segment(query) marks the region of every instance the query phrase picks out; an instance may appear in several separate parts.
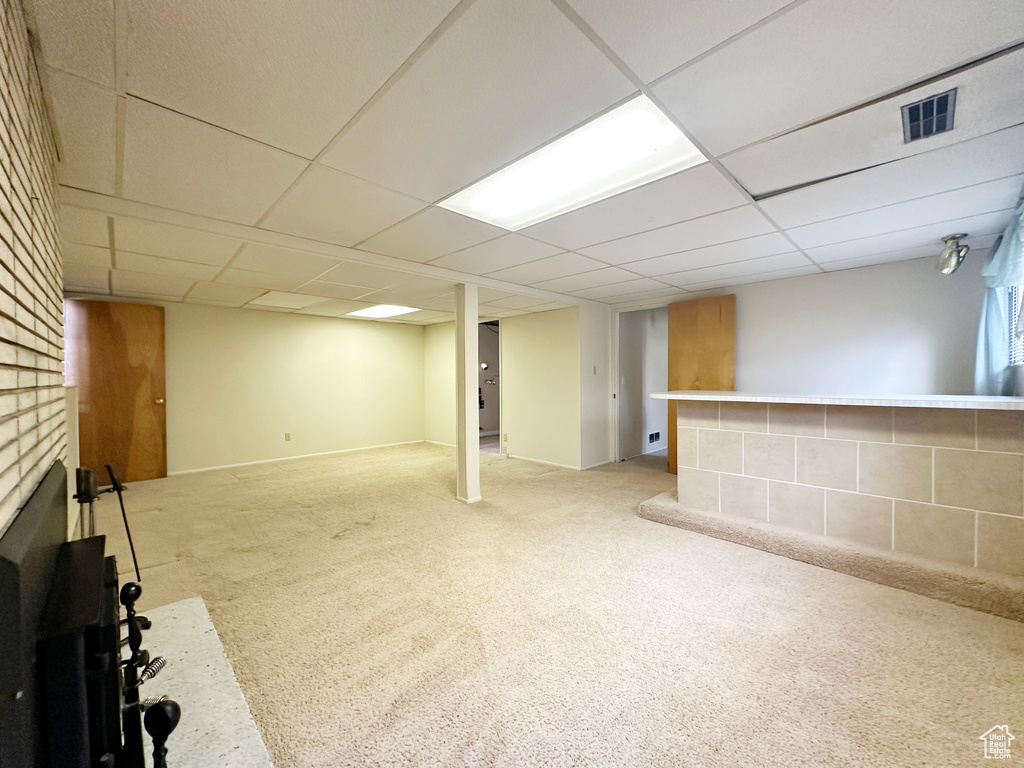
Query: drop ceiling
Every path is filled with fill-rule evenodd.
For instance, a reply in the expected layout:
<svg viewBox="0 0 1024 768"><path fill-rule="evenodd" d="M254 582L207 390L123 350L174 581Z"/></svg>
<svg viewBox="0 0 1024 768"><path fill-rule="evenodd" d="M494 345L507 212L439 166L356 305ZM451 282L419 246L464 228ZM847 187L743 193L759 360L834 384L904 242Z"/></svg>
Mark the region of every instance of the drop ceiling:
<svg viewBox="0 0 1024 768"><path fill-rule="evenodd" d="M29 17L39 44L41 77L59 148L66 291L70 292L336 316L377 303L404 304L421 310L389 322L432 323L450 319L456 282L481 285L481 316L500 317L592 301L624 307L663 302L705 290L935 255L942 235L963 230L976 251L990 247L1007 223L1024 185L1024 20L1019 0L988 0L983 11L961 0L736 0L710 5L700 0L378 0L238 3L234 0L30 0ZM643 92L708 155L710 162L514 233L438 208L437 202ZM948 133L904 145L899 106L953 87L958 88L956 128Z"/></svg>

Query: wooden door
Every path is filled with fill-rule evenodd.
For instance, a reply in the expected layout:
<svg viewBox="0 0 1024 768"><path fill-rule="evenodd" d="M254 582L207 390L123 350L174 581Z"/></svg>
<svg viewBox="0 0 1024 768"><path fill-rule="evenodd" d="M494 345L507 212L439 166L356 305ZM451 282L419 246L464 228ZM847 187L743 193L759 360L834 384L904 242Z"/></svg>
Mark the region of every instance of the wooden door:
<svg viewBox="0 0 1024 768"><path fill-rule="evenodd" d="M670 304L668 309L668 387L670 391L685 390L732 391L735 385L735 317L736 295L727 295ZM677 436L676 401L668 401L668 472L677 473Z"/></svg>
<svg viewBox="0 0 1024 768"><path fill-rule="evenodd" d="M79 387L79 433L81 466L97 470L101 485L107 481L104 464L115 463L124 482L166 477L166 446L164 340L164 308L156 306L102 301L69 300L65 302L66 378L68 385Z"/></svg>

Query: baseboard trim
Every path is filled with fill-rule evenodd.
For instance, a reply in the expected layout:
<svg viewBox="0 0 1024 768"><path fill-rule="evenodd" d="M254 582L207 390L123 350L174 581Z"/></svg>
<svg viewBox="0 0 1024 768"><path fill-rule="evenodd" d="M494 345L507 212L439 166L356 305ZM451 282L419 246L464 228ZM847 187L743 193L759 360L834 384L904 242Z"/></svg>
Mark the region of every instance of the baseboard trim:
<svg viewBox="0 0 1024 768"><path fill-rule="evenodd" d="M1024 579L963 566L940 563L900 553L851 544L834 538L807 533L769 523L724 515L700 512L685 507L679 503L675 491L669 491L639 504L639 517L739 544L881 584L1024 623Z"/></svg>
<svg viewBox="0 0 1024 768"><path fill-rule="evenodd" d="M323 452L283 457L224 465L168 472L168 476L175 476L242 467L270 463L322 456L327 456L375 449L415 444L431 441L414 440L394 443L360 447Z"/></svg>
<svg viewBox="0 0 1024 768"><path fill-rule="evenodd" d="M507 458L531 462L554 467L576 471L580 471L580 467L562 464L554 462L516 455L508 454Z"/></svg>
<svg viewBox="0 0 1024 768"><path fill-rule="evenodd" d="M455 444L451 444L443 442L431 440L423 440L423 442L433 445L450 448L456 448Z"/></svg>
<svg viewBox="0 0 1024 768"><path fill-rule="evenodd" d="M597 467L604 466L609 464L613 464L614 462L610 460L603 461L581 467L583 471L589 470Z"/></svg>

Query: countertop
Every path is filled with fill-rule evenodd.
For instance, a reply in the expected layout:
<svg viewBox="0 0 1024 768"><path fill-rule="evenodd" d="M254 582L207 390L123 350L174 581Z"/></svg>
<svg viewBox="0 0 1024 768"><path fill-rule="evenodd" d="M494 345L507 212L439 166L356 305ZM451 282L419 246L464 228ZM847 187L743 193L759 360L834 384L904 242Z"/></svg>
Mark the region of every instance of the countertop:
<svg viewBox="0 0 1024 768"><path fill-rule="evenodd" d="M651 394L653 399L676 400L828 405L935 408L988 410L1024 410L1024 398L1013 397L958 395L786 395L753 393L730 391L711 391L690 390Z"/></svg>

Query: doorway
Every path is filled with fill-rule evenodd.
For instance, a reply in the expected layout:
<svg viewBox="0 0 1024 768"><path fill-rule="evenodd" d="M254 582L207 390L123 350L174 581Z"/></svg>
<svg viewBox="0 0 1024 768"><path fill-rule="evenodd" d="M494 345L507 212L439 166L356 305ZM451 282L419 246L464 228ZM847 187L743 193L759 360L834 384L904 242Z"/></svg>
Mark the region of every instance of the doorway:
<svg viewBox="0 0 1024 768"><path fill-rule="evenodd" d="M628 461L664 471L668 464L668 410L666 401L650 399L650 394L668 390L668 312L666 307L618 313L618 324L617 443L617 460Z"/></svg>
<svg viewBox="0 0 1024 768"><path fill-rule="evenodd" d="M478 385L480 432L479 431L481 453L502 454L501 431L500 365L500 325L498 319L478 324L478 355L479 365Z"/></svg>

